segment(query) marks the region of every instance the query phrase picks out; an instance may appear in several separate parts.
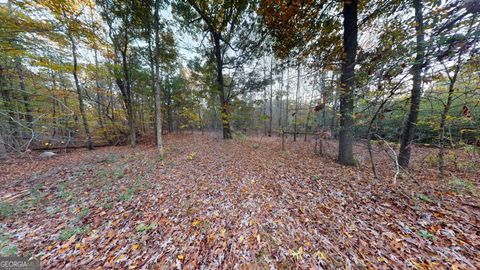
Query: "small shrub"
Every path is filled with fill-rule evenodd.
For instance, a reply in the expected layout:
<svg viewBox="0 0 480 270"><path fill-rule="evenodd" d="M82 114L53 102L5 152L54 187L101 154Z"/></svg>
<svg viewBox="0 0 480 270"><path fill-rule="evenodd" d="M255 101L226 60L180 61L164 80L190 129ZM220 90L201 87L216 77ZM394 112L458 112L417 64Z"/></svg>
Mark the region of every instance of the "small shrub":
<svg viewBox="0 0 480 270"><path fill-rule="evenodd" d="M478 170L478 166L475 161L471 160L464 160L462 161L457 161L456 163L456 167L458 170L467 171L473 171Z"/></svg>
<svg viewBox="0 0 480 270"><path fill-rule="evenodd" d="M246 134L242 132L238 131L236 131L232 133L232 135L233 139L244 140L248 139L247 138Z"/></svg>
<svg viewBox="0 0 480 270"><path fill-rule="evenodd" d="M425 157L425 162L427 162L427 164L433 167L438 165L439 160L437 155L435 153L431 153Z"/></svg>
<svg viewBox="0 0 480 270"><path fill-rule="evenodd" d="M425 161L431 166L438 166L439 160L438 153L434 152L432 152L426 156ZM445 162L452 162L456 160L456 156L454 152L449 152L446 150L443 158Z"/></svg>
<svg viewBox="0 0 480 270"><path fill-rule="evenodd" d="M456 156L454 152L451 152L449 153L444 156L444 160L448 162L451 162L456 160Z"/></svg>
<svg viewBox="0 0 480 270"><path fill-rule="evenodd" d="M365 162L365 158L362 156L355 155L353 158L353 165L357 166L358 167L363 166Z"/></svg>
<svg viewBox="0 0 480 270"><path fill-rule="evenodd" d="M476 150L474 145L468 145L468 144L464 146L463 149L466 153L473 154L475 153L475 149Z"/></svg>

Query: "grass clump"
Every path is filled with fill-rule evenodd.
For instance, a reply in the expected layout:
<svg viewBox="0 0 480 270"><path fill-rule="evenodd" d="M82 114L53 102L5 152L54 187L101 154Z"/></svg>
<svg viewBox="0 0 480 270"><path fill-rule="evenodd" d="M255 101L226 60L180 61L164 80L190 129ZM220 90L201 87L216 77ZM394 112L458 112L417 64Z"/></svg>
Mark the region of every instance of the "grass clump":
<svg viewBox="0 0 480 270"><path fill-rule="evenodd" d="M58 186L58 196L63 199L67 201L70 201L72 199L73 195L73 193L69 191L68 192L68 188L66 184L67 183L60 183Z"/></svg>
<svg viewBox="0 0 480 270"><path fill-rule="evenodd" d="M5 218L7 218L13 216L16 212L14 205L13 205L9 203L0 202L0 217Z"/></svg>
<svg viewBox="0 0 480 270"><path fill-rule="evenodd" d="M421 194L417 195L418 198L423 201L430 203L435 203L435 200L434 200L428 196L423 194Z"/></svg>
<svg viewBox="0 0 480 270"><path fill-rule="evenodd" d="M0 256L6 256L4 257L11 256L17 256L18 250L17 246L11 242L7 234L1 231L0 232Z"/></svg>
<svg viewBox="0 0 480 270"><path fill-rule="evenodd" d="M140 223L140 224L136 226L136 231L139 232L148 232L148 231L156 229L158 227L158 223L154 222L151 222L151 223L147 225L148 224Z"/></svg>
<svg viewBox="0 0 480 270"><path fill-rule="evenodd" d="M437 155L433 153L432 153L428 155L427 155L424 160L425 160L425 161L429 166L434 167L438 165L439 160Z"/></svg>
<svg viewBox="0 0 480 270"><path fill-rule="evenodd" d="M133 197L135 190L135 188L133 187L128 188L126 191L125 191L120 194L120 200L124 202L127 201L131 200Z"/></svg>
<svg viewBox="0 0 480 270"><path fill-rule="evenodd" d="M116 154L110 154L106 157L105 162L106 162L111 164L116 162L118 161L120 157Z"/></svg>
<svg viewBox="0 0 480 270"><path fill-rule="evenodd" d="M418 233L421 237L427 240L431 241L435 240L435 236L431 233L425 230L420 230Z"/></svg>
<svg viewBox="0 0 480 270"><path fill-rule="evenodd" d="M232 135L233 139L240 140L246 140L247 138L246 134L242 132L238 131L236 131L232 133Z"/></svg>
<svg viewBox="0 0 480 270"><path fill-rule="evenodd" d="M471 181L465 180L459 177L454 177L448 182L448 186L450 190L451 191L458 194L466 193L468 194L477 195L478 193L478 189L476 185L476 184Z"/></svg>
<svg viewBox="0 0 480 270"><path fill-rule="evenodd" d="M76 235L81 235L85 234L89 231L89 227L87 226L75 226L71 227L68 227L61 230L59 236L59 240L65 241Z"/></svg>

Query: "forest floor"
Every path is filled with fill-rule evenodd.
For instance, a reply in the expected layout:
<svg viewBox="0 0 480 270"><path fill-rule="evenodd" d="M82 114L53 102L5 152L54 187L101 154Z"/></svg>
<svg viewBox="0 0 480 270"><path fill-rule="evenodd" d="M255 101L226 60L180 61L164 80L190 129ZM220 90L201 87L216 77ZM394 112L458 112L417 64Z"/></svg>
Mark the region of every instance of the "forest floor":
<svg viewBox="0 0 480 270"><path fill-rule="evenodd" d="M346 167L339 165L330 157L336 152L333 140L325 145L325 154L318 156L313 153L312 142L288 142L286 151L281 150L279 138L247 138L225 141L215 135L172 135L166 137L166 157L163 162L156 159L154 145L140 145L134 149L127 147L104 147L93 151L79 150L44 160L37 158L14 158L0 165L0 255L40 256L43 269L310 269L480 269L480 215L478 154L448 152L449 170L444 180L438 180L434 163L436 150L427 148L413 148L413 167L408 174L401 173L396 184L391 181L396 168L378 144L375 148L381 180L373 180L366 149L358 144L355 149L358 166Z"/></svg>

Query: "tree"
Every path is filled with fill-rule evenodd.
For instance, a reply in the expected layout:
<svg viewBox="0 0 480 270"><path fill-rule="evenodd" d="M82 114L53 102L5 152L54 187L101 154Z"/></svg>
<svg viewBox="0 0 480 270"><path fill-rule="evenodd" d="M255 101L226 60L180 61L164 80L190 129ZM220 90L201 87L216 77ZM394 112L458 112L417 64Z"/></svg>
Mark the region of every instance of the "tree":
<svg viewBox="0 0 480 270"><path fill-rule="evenodd" d="M438 52L438 59L444 68L444 71L448 79L447 101L443 105L443 110L441 113L440 121L438 162L439 172L439 176L442 180L445 175L445 162L444 160L446 140L445 135L445 129L449 112L453 103L457 80L463 64L467 62L464 55L468 55L470 49L472 53L480 37L477 35L471 35L476 23L478 28L478 19L475 15L467 22L465 35L456 33L457 31L447 36L444 35L440 38ZM453 63L453 66L449 66L447 62Z"/></svg>
<svg viewBox="0 0 480 270"><path fill-rule="evenodd" d="M158 154L161 159L163 159L164 154L162 138L162 132L161 95L161 88L160 65L159 61L160 55L160 17L159 13L160 9L160 0L154 0L154 20L155 50L154 49L155 55L154 57L155 61L154 84L155 115L155 120L156 142Z"/></svg>
<svg viewBox="0 0 480 270"><path fill-rule="evenodd" d="M301 71L301 67L299 63L297 66L297 82L295 96L295 110L293 114L292 114L294 118L294 141L296 141L297 135L297 121L298 113L299 107L298 109L299 104L298 103L298 99L300 88L301 79L300 77Z"/></svg>
<svg viewBox="0 0 480 270"><path fill-rule="evenodd" d="M254 6L250 1L242 0L226 0L217 2L213 2L194 0L188 0L186 4L184 1L177 1L174 6L175 11L183 20L184 26L192 26L208 35L212 49L211 54L214 60L216 73L216 91L219 97L223 136L224 139L231 139L231 100L234 96L231 90L233 89L232 84L234 78L230 76L228 86L224 71L227 64L233 69L237 69L241 67L244 62L248 61L257 45L249 43L248 36L249 32L254 32L255 21L251 20L247 20L247 14L253 10ZM227 50L232 49L237 56L231 57L227 57ZM244 39L239 38L242 35ZM260 38L257 42L261 42Z"/></svg>
<svg viewBox="0 0 480 270"><path fill-rule="evenodd" d="M146 29L146 40L148 44L149 64L152 83L152 87L154 94L155 130L155 136L158 154L161 159L164 154L162 136L162 106L161 93L162 83L161 66L162 62L174 62L176 55L175 49L170 49L175 47L175 45L172 33L167 31L162 32L161 29L166 25L161 21L160 14L160 10L164 8L161 0L155 0L151 1L144 1L142 7L135 11L136 15L142 23L144 28ZM170 51L162 51L169 45Z"/></svg>
<svg viewBox="0 0 480 270"><path fill-rule="evenodd" d="M317 66L327 65L341 56L342 63L341 106L341 125L339 147L339 163L351 165L353 161L352 147L353 141L353 110L356 54L357 48L357 17L358 1L343 1L343 13L344 17L343 24L343 46L336 46L340 38L334 30L339 28L338 18L328 15L335 13L336 6L326 1L304 3L300 1L281 2L273 1L263 1L260 6L259 13L274 39L274 48L277 55L283 59L295 56L300 60L310 55L323 55L316 60L327 62L321 63Z"/></svg>
<svg viewBox="0 0 480 270"><path fill-rule="evenodd" d="M272 131L273 112L273 65L274 59L272 58L270 58L270 79L269 77L270 83L270 89L269 108L269 125L268 136L271 137Z"/></svg>
<svg viewBox="0 0 480 270"><path fill-rule="evenodd" d="M416 56L415 61L412 67L413 82L412 85L410 101L410 108L408 116L404 124L400 141L400 148L398 156L398 162L401 167L408 167L411 153L411 145L414 137L416 124L417 124L418 114L422 89L422 72L425 60L425 40L423 16L423 4L422 0L413 0L413 5L415 12L415 22L416 44Z"/></svg>
<svg viewBox="0 0 480 270"><path fill-rule="evenodd" d="M353 147L353 121L354 99L355 71L356 58L358 43L358 28L357 24L358 8L358 0L345 0L343 3L343 14L344 18L343 23L343 52L341 80L340 95L340 123L339 146L339 150L338 159L339 163L346 165L353 165L354 163L352 145Z"/></svg>
<svg viewBox="0 0 480 270"><path fill-rule="evenodd" d="M87 138L88 149L91 150L93 149L93 143L85 111L82 91L79 80L78 75L78 67L77 52L77 48L75 42L76 42L71 31L72 30L67 30L67 35L71 43L73 63L73 68L72 73L74 77L76 91L77 91L78 100L80 112L84 128Z"/></svg>
<svg viewBox="0 0 480 270"><path fill-rule="evenodd" d="M115 77L115 82L120 90L126 111L130 136L130 145L135 148L136 142L135 118L133 92L132 87L131 68L129 65L129 57L131 53L130 43L133 38L134 31L137 21L134 20L133 12L136 1L118 0L109 1L105 0L100 0L99 3L102 8L102 12L101 13L109 28L109 32L110 40L112 44L114 53L113 60L115 66L121 68L120 72L114 69L113 73Z"/></svg>
<svg viewBox="0 0 480 270"><path fill-rule="evenodd" d="M86 9L88 8L88 1L59 1L43 0L37 2L42 6L46 7L61 25L66 39L67 39L70 44L72 57L72 73L74 80L80 114L84 130L87 137L87 145L89 150L93 150L93 141L86 113L84 101L84 92L80 84L79 76L78 53L78 43L81 38L90 34L90 31L81 17Z"/></svg>
<svg viewBox="0 0 480 270"><path fill-rule="evenodd" d="M29 34L37 32L48 39L51 28L51 24L38 20L24 13L23 8L17 8L12 0L5 4L0 4L0 25L2 25L2 33L0 43L0 124L2 131L0 133L2 148L5 152L8 145L9 150L27 150L35 136L34 124L35 120L31 102L32 91L27 84L27 77L30 73L25 64L27 58L38 55L34 52L27 51L27 47L37 40ZM26 137L30 137L26 143L25 142Z"/></svg>
<svg viewBox="0 0 480 270"><path fill-rule="evenodd" d="M94 69L96 100L96 105L98 116L98 123L103 136L106 141L108 141L108 137L105 129L104 118L104 107L102 103L104 99L104 94L105 88L104 90L102 86L100 80L100 73L99 52L99 48L101 43L97 35L101 33L99 33L100 23L98 19L95 15L93 8L90 8L90 29L93 39L89 42L91 42L91 46L94 51Z"/></svg>

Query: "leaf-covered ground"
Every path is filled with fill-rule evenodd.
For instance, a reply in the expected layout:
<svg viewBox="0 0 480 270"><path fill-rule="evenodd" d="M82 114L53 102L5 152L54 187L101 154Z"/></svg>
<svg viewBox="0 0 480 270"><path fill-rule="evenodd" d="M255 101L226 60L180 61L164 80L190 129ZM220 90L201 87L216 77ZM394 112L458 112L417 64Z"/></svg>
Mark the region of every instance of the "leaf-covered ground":
<svg viewBox="0 0 480 270"><path fill-rule="evenodd" d="M437 181L433 150L414 149L413 168L408 175L402 173L394 186L392 182L394 166L378 145L376 154L382 179L374 182L364 146L356 146L355 152L359 164L355 167L342 167L329 158L335 153L334 142L324 144L326 155L314 155L311 142L287 143L287 151L281 151L279 138L253 138L224 141L213 135L172 135L166 139L167 157L163 162L156 160L153 145L142 145L134 149L127 147L108 147L91 151L81 150L44 160L17 159L1 164L0 189L0 247L2 255L40 256L45 269L360 269L480 269L480 207L478 194L479 176L478 167L471 155L452 153L448 176L444 181Z"/></svg>

